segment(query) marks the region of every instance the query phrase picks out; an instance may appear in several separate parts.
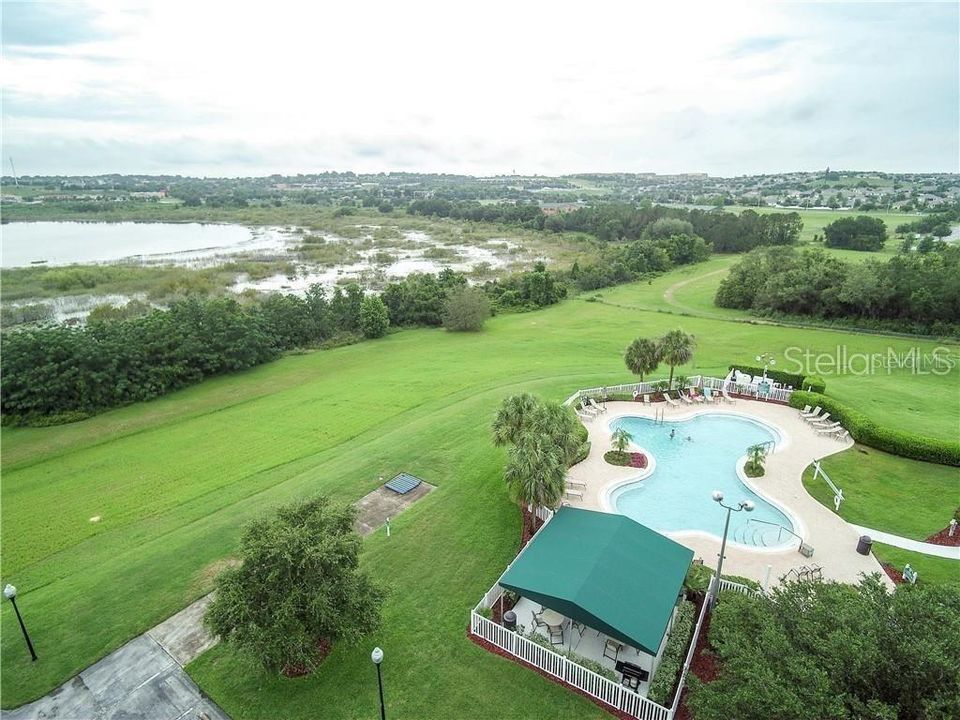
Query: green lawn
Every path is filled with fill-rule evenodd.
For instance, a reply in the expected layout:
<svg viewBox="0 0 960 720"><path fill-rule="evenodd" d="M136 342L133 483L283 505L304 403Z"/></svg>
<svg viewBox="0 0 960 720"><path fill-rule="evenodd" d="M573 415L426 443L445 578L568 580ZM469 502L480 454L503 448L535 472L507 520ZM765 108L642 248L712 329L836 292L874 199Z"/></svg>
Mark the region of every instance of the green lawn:
<svg viewBox="0 0 960 720"><path fill-rule="evenodd" d="M909 563L919 574L919 581L935 584L960 584L960 562L953 560L935 557L909 551L878 543L873 543L873 553L882 563L889 563L902 572L905 565Z"/></svg>
<svg viewBox="0 0 960 720"><path fill-rule="evenodd" d="M960 506L960 469L910 460L858 445L846 451L826 458L821 463L835 485L842 490L845 499L840 508L840 515L849 522L921 541L946 527L956 508ZM812 466L804 473L804 486L811 495L828 508L833 509L833 492L822 478L814 479Z"/></svg>
<svg viewBox="0 0 960 720"><path fill-rule="evenodd" d="M489 444L487 426L498 401L509 393L527 390L560 400L578 387L629 381L621 360L622 350L635 335L655 336L680 325L697 336L699 349L685 372L723 373L730 361L749 362L758 351L780 352L792 344L825 353L844 342L859 351L881 352L889 346L933 348L932 343L733 322L633 309L661 302L663 288L687 276L679 274L608 291L603 296L621 307L573 299L543 312L495 317L482 334L451 334L438 330L411 330L354 346L295 355L238 375L216 379L155 401L109 412L78 424L58 428L2 429L2 532L5 579L20 588L20 604L42 659L29 663L8 602L2 605L2 704L8 708L38 696L209 590L214 565L232 552L242 523L273 505L308 493L328 492L344 502L358 499L378 485L378 477L406 469L438 485L438 489L397 519L393 538L369 538L364 563L394 589L385 609L385 630L369 643L381 643L388 655L388 697L401 717L458 717L481 707L492 717L599 717L594 706L527 671L477 649L465 637L468 611L514 555L520 522L500 479L504 455ZM201 658L191 670L201 683L235 718L274 716L281 698L285 716L359 717L374 712L368 648L338 649L324 670L301 681L268 678L221 649ZM899 373L867 379L847 374L828 379L828 389L882 422L945 437L955 432L960 409L941 401L956 389L956 378Z"/></svg>

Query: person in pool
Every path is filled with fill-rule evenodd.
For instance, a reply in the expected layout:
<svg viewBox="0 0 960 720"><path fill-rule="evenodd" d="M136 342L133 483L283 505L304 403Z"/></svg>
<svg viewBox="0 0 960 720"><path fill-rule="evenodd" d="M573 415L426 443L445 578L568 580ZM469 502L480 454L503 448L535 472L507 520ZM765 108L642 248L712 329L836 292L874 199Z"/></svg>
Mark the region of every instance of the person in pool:
<svg viewBox="0 0 960 720"><path fill-rule="evenodd" d="M691 442L693 441L692 436L689 436L689 434L686 438L687 441Z"/></svg>
<svg viewBox="0 0 960 720"><path fill-rule="evenodd" d="M671 429L670 438L672 441L674 438L676 433L675 429Z"/></svg>

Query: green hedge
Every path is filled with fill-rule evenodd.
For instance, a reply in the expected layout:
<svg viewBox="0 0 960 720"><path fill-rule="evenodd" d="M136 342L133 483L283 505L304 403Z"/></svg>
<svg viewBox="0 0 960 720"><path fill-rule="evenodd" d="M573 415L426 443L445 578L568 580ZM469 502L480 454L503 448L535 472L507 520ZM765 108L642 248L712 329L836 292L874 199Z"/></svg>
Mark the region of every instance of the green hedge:
<svg viewBox="0 0 960 720"><path fill-rule="evenodd" d="M879 450L911 459L947 465L960 466L960 442L931 438L914 433L880 426L861 412L819 393L796 391L790 397L790 406L800 409L807 405L814 407L818 405L842 425L857 442Z"/></svg>
<svg viewBox="0 0 960 720"><path fill-rule="evenodd" d="M779 383L797 388L821 393L825 392L826 384L822 377L815 375L808 376L767 368L767 378ZM729 370L737 370L755 376L762 376L765 370L761 367L737 364L728 366Z"/></svg>
<svg viewBox="0 0 960 720"><path fill-rule="evenodd" d="M689 601L685 600L680 603L674 623L660 662L649 688L648 699L664 706L669 706L683 666L694 626L696 607Z"/></svg>

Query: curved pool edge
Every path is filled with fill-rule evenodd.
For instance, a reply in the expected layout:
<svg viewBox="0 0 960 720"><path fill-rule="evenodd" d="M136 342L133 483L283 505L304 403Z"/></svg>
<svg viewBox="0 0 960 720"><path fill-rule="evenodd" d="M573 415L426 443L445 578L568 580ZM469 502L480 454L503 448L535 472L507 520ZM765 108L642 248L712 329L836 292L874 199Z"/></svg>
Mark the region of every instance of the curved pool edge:
<svg viewBox="0 0 960 720"><path fill-rule="evenodd" d="M777 424L739 411L727 411L719 412L714 408L698 408L669 419L662 418L663 422L681 422L703 415L732 416L747 420L772 431L775 436L774 446L770 454L777 453L790 446L790 435ZM632 441L630 444L646 455L649 461L648 466L638 475L608 482L599 492L599 503L604 512L625 515L617 509L612 500L613 493L630 485L641 482L651 476L656 467L656 458L651 452ZM735 467L738 478L743 485L784 514L791 522L794 532L802 538L807 535L807 528L795 511L779 500L771 497L747 478L743 469L747 459L745 454L738 459ZM774 554L796 551L801 541L791 535L791 540L777 546L767 547L743 544L727 538L727 546L763 554ZM678 541L683 538L704 538L722 544L723 538L707 531L690 529L679 531L656 531ZM624 412L610 417L605 425L609 431L613 422L625 418L652 420L647 416Z"/></svg>

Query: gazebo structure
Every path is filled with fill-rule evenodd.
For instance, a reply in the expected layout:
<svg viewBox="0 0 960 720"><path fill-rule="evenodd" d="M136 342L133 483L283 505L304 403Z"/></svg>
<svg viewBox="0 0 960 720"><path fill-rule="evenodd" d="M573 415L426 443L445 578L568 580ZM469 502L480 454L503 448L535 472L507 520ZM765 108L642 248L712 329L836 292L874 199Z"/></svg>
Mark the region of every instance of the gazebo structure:
<svg viewBox="0 0 960 720"><path fill-rule="evenodd" d="M645 694L668 635L686 575L693 558L693 551L625 516L566 507L560 510L534 537L501 578L498 585L521 596L514 609L518 624L547 638L550 643L624 674L632 672L642 678L635 690Z"/></svg>

